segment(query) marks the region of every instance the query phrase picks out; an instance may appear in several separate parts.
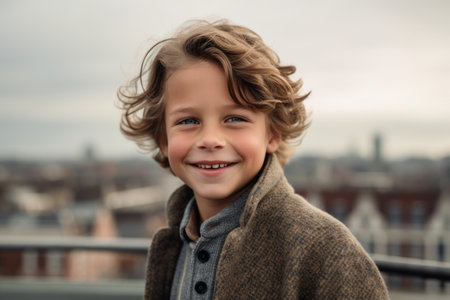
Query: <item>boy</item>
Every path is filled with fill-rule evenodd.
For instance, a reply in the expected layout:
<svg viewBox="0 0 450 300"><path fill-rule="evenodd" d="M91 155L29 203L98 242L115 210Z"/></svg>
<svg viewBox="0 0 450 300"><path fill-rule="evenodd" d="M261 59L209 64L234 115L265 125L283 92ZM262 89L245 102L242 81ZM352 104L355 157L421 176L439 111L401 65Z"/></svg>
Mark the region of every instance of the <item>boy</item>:
<svg viewBox="0 0 450 300"><path fill-rule="evenodd" d="M132 82L131 89L124 87L118 91L124 110L121 126L122 131L145 149L156 149L155 159L185 183L169 199L167 211L169 227L160 230L153 238L148 258L145 299L387 299L388 295L383 281L375 265L347 229L332 217L308 204L304 199L294 193L283 174L282 167L286 164L291 150L288 142L300 136L306 128L306 114L303 102L307 95L300 95L301 81L292 81L289 76L295 72L295 66L281 66L276 54L266 46L258 35L246 28L222 22L213 23L199 22L187 26L171 38L160 42L150 49L141 67L140 75ZM137 92L137 83L143 83L141 92Z"/></svg>

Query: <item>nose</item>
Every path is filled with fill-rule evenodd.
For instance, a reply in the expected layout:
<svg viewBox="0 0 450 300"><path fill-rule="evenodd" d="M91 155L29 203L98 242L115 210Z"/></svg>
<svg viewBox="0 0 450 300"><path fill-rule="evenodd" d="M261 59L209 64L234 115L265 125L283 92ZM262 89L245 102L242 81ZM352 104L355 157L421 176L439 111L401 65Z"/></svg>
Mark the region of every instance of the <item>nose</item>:
<svg viewBox="0 0 450 300"><path fill-rule="evenodd" d="M204 127L199 137L197 142L197 146L199 149L211 151L214 150L218 150L224 148L226 141L225 143L225 138L223 134L220 129L215 126Z"/></svg>

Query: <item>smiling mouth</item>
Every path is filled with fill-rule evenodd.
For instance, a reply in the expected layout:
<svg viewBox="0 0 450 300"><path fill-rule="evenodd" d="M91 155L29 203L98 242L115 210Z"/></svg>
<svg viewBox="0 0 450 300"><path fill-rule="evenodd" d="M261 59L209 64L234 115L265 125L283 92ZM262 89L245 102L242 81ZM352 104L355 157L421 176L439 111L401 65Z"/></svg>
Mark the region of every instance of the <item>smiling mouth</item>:
<svg viewBox="0 0 450 300"><path fill-rule="evenodd" d="M227 167L232 165L236 163L211 163L207 164L203 163L198 163L196 164L192 164L195 166L202 169L218 169Z"/></svg>

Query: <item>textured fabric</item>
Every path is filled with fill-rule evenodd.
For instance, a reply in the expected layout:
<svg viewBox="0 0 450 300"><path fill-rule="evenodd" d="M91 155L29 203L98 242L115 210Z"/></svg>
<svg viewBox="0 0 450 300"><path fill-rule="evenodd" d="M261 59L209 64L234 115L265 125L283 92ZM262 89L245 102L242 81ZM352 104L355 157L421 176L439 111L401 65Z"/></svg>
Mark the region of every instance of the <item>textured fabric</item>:
<svg viewBox="0 0 450 300"><path fill-rule="evenodd" d="M240 225L229 233L223 246L216 272L216 283L214 299L389 299L386 287L374 263L345 226L329 215L312 206L301 197L295 194L292 187L288 183L275 156L270 155L258 180L250 192L240 219ZM182 243L179 234L179 225L188 200L192 197L192 192L186 185L174 192L168 203L169 228L163 229L154 236L148 259L145 299L169 299L173 275Z"/></svg>
<svg viewBox="0 0 450 300"><path fill-rule="evenodd" d="M188 271L191 269L191 260L193 249L195 245L191 241L191 244L183 244L178 260L172 284L170 296L170 300L189 299L191 285L187 282L192 283L192 271Z"/></svg>
<svg viewBox="0 0 450 300"><path fill-rule="evenodd" d="M172 285L170 299L212 299L217 264L222 247L226 237L231 230L239 226L239 220L244 208L250 190L247 190L234 201L217 214L203 222L200 227L200 237L197 242L190 240L186 230L188 225L194 221L196 213L194 198L191 199L185 210L180 229L180 238L184 242L178 260L174 278ZM204 289L199 292L196 287L198 284L203 285ZM195 235L195 232L189 235Z"/></svg>
<svg viewBox="0 0 450 300"><path fill-rule="evenodd" d="M183 231L184 231L187 237L192 241L196 243L200 237L200 231L199 227L200 227L199 223L200 218L197 206L196 205L193 198L191 201L186 208L185 213L185 214L181 223L181 237L183 240ZM185 226L183 223L186 217L187 219L188 217L187 223ZM190 211L189 215L186 215L189 210L191 210ZM189 205L191 203L192 201L192 205Z"/></svg>

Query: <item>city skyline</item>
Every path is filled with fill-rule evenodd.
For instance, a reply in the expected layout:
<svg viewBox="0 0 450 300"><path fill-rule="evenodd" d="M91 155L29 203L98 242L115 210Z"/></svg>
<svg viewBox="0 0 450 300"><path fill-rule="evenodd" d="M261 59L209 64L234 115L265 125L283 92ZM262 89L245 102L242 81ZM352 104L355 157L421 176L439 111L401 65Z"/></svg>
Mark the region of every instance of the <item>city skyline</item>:
<svg viewBox="0 0 450 300"><path fill-rule="evenodd" d="M119 133L120 110L115 107L117 88L135 75L143 54L152 43L167 36L186 20L204 18L212 20L224 18L255 30L279 55L283 63L295 65L304 83L304 91L313 91L305 103L311 115L312 123L298 149L297 154L341 155L353 151L365 156L370 155L372 135L379 131L384 137L384 155L389 158L418 155L439 158L450 155L450 111L448 83L450 79L450 21L447 15L450 10L450 3L442 0L424 1L380 1L330 0L307 3L295 1L239 1L218 2L210 1L171 1L155 4L144 1L70 1L3 1L0 5L0 37L2 44L0 55L0 158L76 158L82 156L84 145L93 144L99 157L138 156L138 148Z"/></svg>

